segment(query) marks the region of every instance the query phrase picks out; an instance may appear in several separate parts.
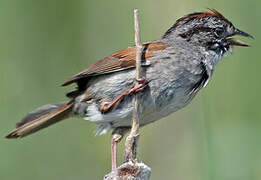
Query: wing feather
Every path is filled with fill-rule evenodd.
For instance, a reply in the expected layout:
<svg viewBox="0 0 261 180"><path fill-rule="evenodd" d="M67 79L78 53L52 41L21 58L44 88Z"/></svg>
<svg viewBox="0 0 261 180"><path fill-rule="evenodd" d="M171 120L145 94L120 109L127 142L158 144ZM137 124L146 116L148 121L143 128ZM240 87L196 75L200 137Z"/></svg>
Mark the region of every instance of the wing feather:
<svg viewBox="0 0 261 180"><path fill-rule="evenodd" d="M130 47L116 52L107 57L104 58L93 64L88 68L85 70L75 75L63 84L62 85L62 86L66 86L72 83L77 82L81 79L93 76L119 71L135 67L136 50L135 45L134 47ZM149 43L145 43L143 44L143 48L142 61L147 61L145 60L149 58L155 56L155 51L164 50L167 46L165 43L161 42L151 42Z"/></svg>

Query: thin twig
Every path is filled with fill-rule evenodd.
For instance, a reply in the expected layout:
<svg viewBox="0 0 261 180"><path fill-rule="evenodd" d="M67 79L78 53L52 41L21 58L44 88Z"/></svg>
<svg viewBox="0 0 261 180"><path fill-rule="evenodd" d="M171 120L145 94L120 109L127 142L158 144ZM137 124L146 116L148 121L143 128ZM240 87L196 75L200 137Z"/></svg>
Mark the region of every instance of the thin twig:
<svg viewBox="0 0 261 180"><path fill-rule="evenodd" d="M140 37L140 29L139 18L139 14L138 9L134 9L134 18L135 32L135 36L136 54L136 80L142 79L141 78L141 61L142 47ZM138 94L136 94L135 97L134 106L133 121L132 125L131 134L136 135L138 135L139 125L138 108L139 110L139 101Z"/></svg>
<svg viewBox="0 0 261 180"><path fill-rule="evenodd" d="M136 159L137 150L137 146L139 134L139 115L138 117L139 111L139 94L136 94L135 97L134 104L133 121L131 130L130 135L126 138L125 147L125 153L124 157L125 163L120 166L104 177L104 180L121 180L125 179L140 180L148 180L150 179L151 171L150 167L149 167L142 163L138 163ZM135 36L136 50L136 79L139 80L141 79L141 63L142 47L140 39L139 16L138 11L136 8L134 11ZM136 82L137 84L138 86L138 82Z"/></svg>
<svg viewBox="0 0 261 180"><path fill-rule="evenodd" d="M140 31L139 14L138 9L134 9L134 16L135 32L135 37L136 53L136 78L137 80L141 78L141 61L142 47L140 35Z"/></svg>
<svg viewBox="0 0 261 180"><path fill-rule="evenodd" d="M133 117L132 126L130 134L126 139L125 148L125 155L124 157L125 161L132 160L132 161L136 160L137 147L137 143L139 134L139 115L138 117L139 111L139 94L136 94L135 97L134 104L134 108ZM134 9L134 16L135 34L136 54L136 79L139 80L141 79L141 60L142 50L142 46L140 38L140 33L139 18L139 14L138 9Z"/></svg>

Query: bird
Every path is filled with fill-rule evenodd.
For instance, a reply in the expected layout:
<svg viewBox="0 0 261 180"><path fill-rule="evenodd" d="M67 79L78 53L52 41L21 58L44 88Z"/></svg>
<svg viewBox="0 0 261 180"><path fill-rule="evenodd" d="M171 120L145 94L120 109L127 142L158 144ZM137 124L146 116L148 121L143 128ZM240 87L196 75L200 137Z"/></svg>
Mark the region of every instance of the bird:
<svg viewBox="0 0 261 180"><path fill-rule="evenodd" d="M96 135L104 134L112 130L111 142L112 150L112 169L116 168L117 144L129 130L131 126L134 107L133 103L135 94L139 94L140 102L139 111L140 125L144 126L165 117L189 104L199 91L208 84L218 63L231 52L235 46L239 46L248 47L249 45L232 37L236 35L254 38L251 35L237 28L226 18L221 13L214 9L208 9L209 11L191 13L180 18L165 33L161 38L148 42L142 44L142 60L141 58L142 79L135 80L136 47L134 46L115 52L91 65L86 69L67 80L62 86L76 84L76 88L65 95L70 99L68 101L54 104L47 104L27 114L21 121L16 124L16 128L5 136L7 138L21 138L31 134L58 122L71 117L79 117L92 122L98 125Z"/></svg>

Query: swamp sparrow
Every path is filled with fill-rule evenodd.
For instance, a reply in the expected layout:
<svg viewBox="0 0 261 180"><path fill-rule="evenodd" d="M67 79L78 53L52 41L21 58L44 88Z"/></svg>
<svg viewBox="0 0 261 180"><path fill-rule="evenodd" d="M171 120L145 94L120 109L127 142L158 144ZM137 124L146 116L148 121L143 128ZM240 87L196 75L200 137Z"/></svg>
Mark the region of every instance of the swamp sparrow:
<svg viewBox="0 0 261 180"><path fill-rule="evenodd" d="M74 76L63 84L63 86L69 85L75 83L77 86L76 90L68 93L69 102L45 105L33 111L24 117L21 122L17 123L16 128L5 137L8 138L14 138L23 137L64 119L71 117L78 116L86 120L92 121L98 125L96 135L104 134L113 129L112 141L113 151L113 168L116 168L116 144L128 130L132 122L134 93L140 93L140 110L139 114L141 126L151 123L164 117L182 108L190 102L202 87L206 86L210 80L217 63L225 57L228 52L232 52L233 46L248 46L248 45L230 37L237 35L248 37L252 36L238 29L227 19L217 11L210 9L210 12L198 12L187 15L177 20L175 24L159 39L154 41L143 44L142 59L142 75L144 78L135 83L135 67L136 47L130 47L116 52L91 65L90 67Z"/></svg>

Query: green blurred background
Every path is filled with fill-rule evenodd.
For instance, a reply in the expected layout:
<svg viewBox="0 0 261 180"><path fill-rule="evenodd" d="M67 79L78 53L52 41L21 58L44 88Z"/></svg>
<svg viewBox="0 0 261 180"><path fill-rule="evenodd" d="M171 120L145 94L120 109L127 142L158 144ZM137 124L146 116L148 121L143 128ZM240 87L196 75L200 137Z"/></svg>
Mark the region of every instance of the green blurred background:
<svg viewBox="0 0 261 180"><path fill-rule="evenodd" d="M251 44L253 48L235 48L233 54L229 56L217 66L212 80L208 86L204 88L189 106L169 117L141 129L139 152L139 158L152 168L152 180L162 179L195 180L256 180L261 179L261 116L260 103L261 97L260 70L261 66L260 53L261 11L260 13L261 1L255 0L203 0L197 1L189 0L185 1L171 0L122 0L114 1L102 0L98 1L78 0L74 1L44 0L0 0L0 114L1 122L0 135L4 136L24 114L40 105L67 100L63 95L74 87L63 88L59 85L74 74L84 69L97 60L117 50L130 46L134 44L133 22L133 9L137 7L140 11L142 35L143 42L157 39L174 23L176 19L188 13L204 10L208 7L217 9L241 29L253 35L256 40L245 40ZM111 164L110 155L110 135L94 137L95 125L87 121L79 119L69 119L63 122L24 139L12 140L0 139L0 180L7 180L71 180L102 179L104 175L110 171ZM121 142L119 154L122 161L123 144Z"/></svg>

